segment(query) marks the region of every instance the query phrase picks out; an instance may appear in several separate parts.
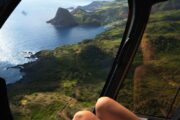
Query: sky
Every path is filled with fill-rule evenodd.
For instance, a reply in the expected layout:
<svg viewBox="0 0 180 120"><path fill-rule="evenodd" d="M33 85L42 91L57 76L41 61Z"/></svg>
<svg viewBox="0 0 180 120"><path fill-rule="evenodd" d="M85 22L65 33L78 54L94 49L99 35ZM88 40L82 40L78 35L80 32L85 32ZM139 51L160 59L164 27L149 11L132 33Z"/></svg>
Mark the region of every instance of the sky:
<svg viewBox="0 0 180 120"><path fill-rule="evenodd" d="M46 0L44 3L44 0L22 0L22 3L24 3L28 6L32 6L36 7L36 5L40 7L39 5L44 6L49 6L53 5L60 6L66 6L68 7L80 5L86 5L92 2L93 1L114 1L112 0ZM35 3L37 4L34 4Z"/></svg>

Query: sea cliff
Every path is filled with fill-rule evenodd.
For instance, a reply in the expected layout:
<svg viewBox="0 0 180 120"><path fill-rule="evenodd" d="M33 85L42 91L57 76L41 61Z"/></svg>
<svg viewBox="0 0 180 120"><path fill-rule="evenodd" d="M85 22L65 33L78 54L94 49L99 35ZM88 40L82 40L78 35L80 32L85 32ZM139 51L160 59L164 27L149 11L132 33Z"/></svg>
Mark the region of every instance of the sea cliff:
<svg viewBox="0 0 180 120"><path fill-rule="evenodd" d="M47 23L51 23L53 25L61 27L69 27L74 26L78 24L75 20L74 18L68 10L60 7L61 8L58 8L57 12L54 18L48 21L47 22Z"/></svg>

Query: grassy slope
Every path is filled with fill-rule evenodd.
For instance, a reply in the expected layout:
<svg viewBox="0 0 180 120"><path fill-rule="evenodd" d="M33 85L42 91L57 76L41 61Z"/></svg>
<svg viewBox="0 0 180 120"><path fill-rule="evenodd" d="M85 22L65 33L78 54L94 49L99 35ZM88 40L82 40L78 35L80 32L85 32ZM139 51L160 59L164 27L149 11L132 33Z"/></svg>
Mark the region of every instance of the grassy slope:
<svg viewBox="0 0 180 120"><path fill-rule="evenodd" d="M116 35L117 34L112 35L111 32L120 31L116 27L115 29L109 30L107 36L109 36L108 39L104 39L102 35L97 36L94 40L87 40L82 42L78 44L70 45L57 48L51 51L47 50L36 53L39 58L36 62L30 63L24 65L25 69L23 71L27 73L23 80L9 86L9 90L11 103L13 110L14 115L16 119L35 119L63 119L64 115L58 114L70 98L73 101L70 106L65 109L69 110L67 115L72 117L72 114L76 111L82 108L92 108L95 102L98 97L103 85L105 79L107 75L113 59L116 53L120 40ZM50 112L53 115L49 115Z"/></svg>
<svg viewBox="0 0 180 120"><path fill-rule="evenodd" d="M127 13L128 9L127 5L127 1L124 0L120 2L111 2L107 3L98 9L92 12L85 12L85 11L80 9L73 12L72 13L76 20L81 24L87 24L100 25L104 25L112 23L118 20L118 21L124 19L128 18L127 17Z"/></svg>
<svg viewBox="0 0 180 120"><path fill-rule="evenodd" d="M147 40L150 47L142 49L142 41L141 46L141 52L144 52L145 55L137 54L133 67L136 63L137 66L132 68L130 73L135 73L132 77L131 74L128 75L125 88L120 92L119 99L125 105L131 109L138 113L154 115L165 115L169 108L178 86L180 85L180 70L179 66L180 56L178 51L180 51L180 43L179 30L180 32L179 18L180 10L174 10L170 11L159 12L155 13L150 16L150 20L146 30L146 34L144 36L143 41ZM147 50L151 51L152 56L147 60L138 59L141 55L144 59L149 54ZM178 106L180 100L179 96L174 107ZM135 83L133 87L131 86ZM134 101L134 103L131 102Z"/></svg>
<svg viewBox="0 0 180 120"><path fill-rule="evenodd" d="M92 108L101 90L117 50L120 40L121 35L118 33L122 31L119 26L117 26L99 35L93 40L87 40L77 44L60 47L52 51L46 50L37 53L39 58L36 62L30 63L24 65L25 69L23 71L27 73L23 80L9 86L9 94L11 106L16 120L35 120L44 119L42 120L66 119L67 116L71 118L74 112L81 109L88 109ZM141 106L136 110L142 113L154 113L158 111L154 109L148 111L146 108L152 105L152 100L154 100L151 96L155 96L154 91L149 91L148 87L156 87L159 95L163 93L165 97L160 96L156 96L159 100L160 97L162 101L166 101L167 95L172 95L172 90L160 91L163 85L166 88L172 88L173 85L177 86L179 82L179 77L180 69L176 66L179 66L180 56L177 54L180 47L178 34L176 30L173 31L172 26L176 26L179 31L178 21L169 22L170 19L164 19L168 16L173 18L179 15L179 11L169 12L162 13L157 13L151 16L151 23L146 32L148 39L155 48L155 59L150 60L145 66L149 69L149 74L145 73L146 82L142 84L141 88L145 92L137 93L133 93L132 81L134 72L137 67L143 63L143 56L141 50L139 50L126 81L127 84L121 92L119 96L120 102L133 110L133 94L140 94L141 100L144 99L144 105ZM175 77L167 83L163 82L164 78L171 78L172 70ZM163 32L157 34L157 29L161 30ZM156 30L154 28L156 24ZM160 102L156 99L158 103Z"/></svg>

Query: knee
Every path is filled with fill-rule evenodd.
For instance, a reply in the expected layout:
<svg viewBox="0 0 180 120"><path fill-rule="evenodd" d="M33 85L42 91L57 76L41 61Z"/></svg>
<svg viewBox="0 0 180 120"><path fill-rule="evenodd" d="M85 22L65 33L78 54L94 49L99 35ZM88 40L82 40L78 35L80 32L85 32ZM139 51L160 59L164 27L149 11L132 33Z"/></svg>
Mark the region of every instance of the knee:
<svg viewBox="0 0 180 120"><path fill-rule="evenodd" d="M77 120L83 118L85 115L86 117L86 115L88 111L78 111L78 112L74 114L73 120Z"/></svg>
<svg viewBox="0 0 180 120"><path fill-rule="evenodd" d="M102 97L98 99L95 107L96 108L96 112L101 112L102 114L103 111L107 111L108 109L111 105L111 104L113 101L111 98L107 97Z"/></svg>
<svg viewBox="0 0 180 120"><path fill-rule="evenodd" d="M93 113L92 113L89 111L80 111L76 113L75 114L73 118L73 120L88 120L94 116Z"/></svg>

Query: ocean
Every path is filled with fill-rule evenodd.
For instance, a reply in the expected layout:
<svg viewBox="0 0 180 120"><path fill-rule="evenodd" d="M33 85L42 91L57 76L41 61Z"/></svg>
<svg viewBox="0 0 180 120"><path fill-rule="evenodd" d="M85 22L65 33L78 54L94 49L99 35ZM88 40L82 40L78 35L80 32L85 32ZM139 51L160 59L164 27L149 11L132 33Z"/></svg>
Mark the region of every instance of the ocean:
<svg viewBox="0 0 180 120"><path fill-rule="evenodd" d="M79 1L71 0L52 0L54 1L46 0L48 1L40 0L22 0L22 1L15 10L6 22L0 31L0 76L6 79L7 84L16 82L22 78L24 74L20 72L20 69L16 68L12 68L15 66L30 62L36 60L36 58L32 59L28 58L30 55L42 50L49 49L51 50L63 45L74 44L79 42L85 39L89 39L93 38L98 34L106 30L103 26L78 26L71 28L57 28L51 25L46 23L46 22L54 17L58 8L61 7L65 8L74 7L81 5L86 5L92 2L94 0L77 0Z"/></svg>

